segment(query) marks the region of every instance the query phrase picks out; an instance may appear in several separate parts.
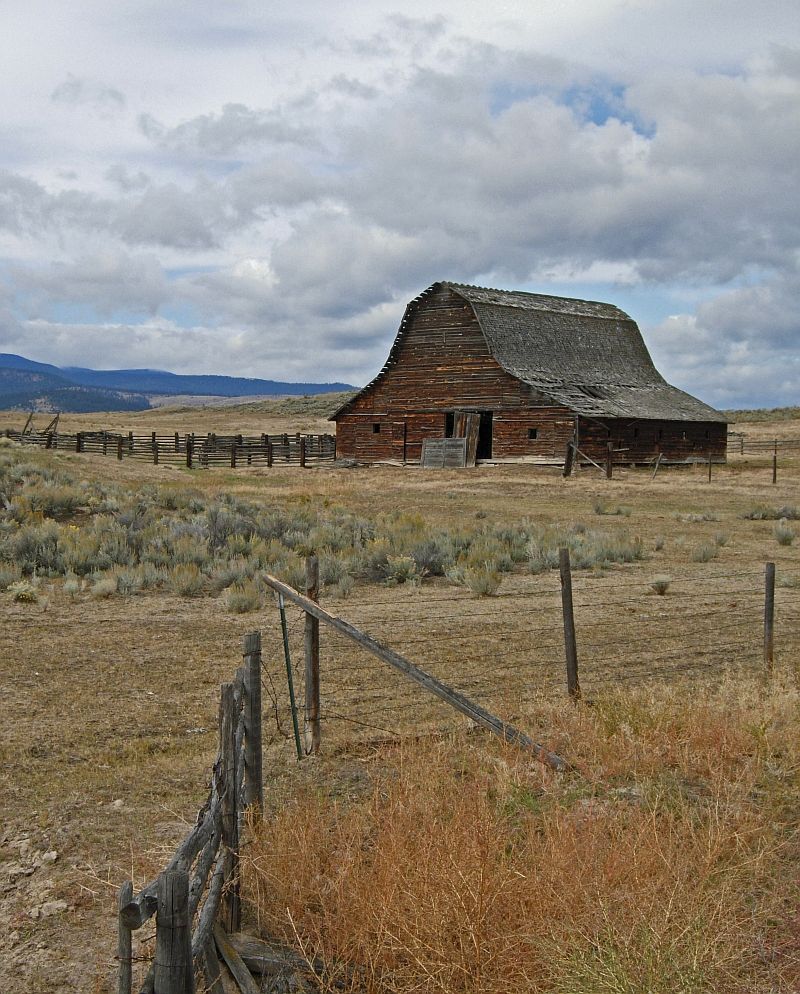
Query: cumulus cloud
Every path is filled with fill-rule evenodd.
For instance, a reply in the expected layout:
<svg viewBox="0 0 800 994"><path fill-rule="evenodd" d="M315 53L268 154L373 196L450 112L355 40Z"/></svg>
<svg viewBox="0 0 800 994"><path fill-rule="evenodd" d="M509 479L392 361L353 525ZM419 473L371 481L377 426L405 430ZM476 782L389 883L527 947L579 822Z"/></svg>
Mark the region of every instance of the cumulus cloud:
<svg viewBox="0 0 800 994"><path fill-rule="evenodd" d="M799 327L797 142L800 135L800 53L789 45L746 49L738 27L726 43L736 63L707 65L689 55L642 68L635 58L578 63L564 44L542 52L524 29L516 46L483 35L465 13L459 31L444 17L391 16L360 34L314 31L312 54L281 47L283 63L243 101L209 72L196 102L175 102L164 89L159 99L135 72L126 96L94 68L58 84L49 103L112 112L123 122L119 143L95 136L94 152L58 162L60 172L17 168L0 172L0 251L12 264L16 312L24 322L47 317L61 343L58 304L95 314L73 337L76 351L121 311L145 316L114 337L164 351L161 367L178 362L177 340L208 343L210 362L224 335L231 336L226 360L252 373L254 357L271 364L281 355L292 370L323 362L344 379L366 378L380 366L406 301L437 278L517 286L593 284L592 296L613 299L618 282L702 302L652 324L653 346L667 376L717 402L727 399L723 383L709 380L709 356L724 354L740 391L743 371L765 391L770 377L791 392L791 348ZM198 21L198 45L217 24L242 58L267 40L264 34L246 35L254 14L246 3L227 15ZM685 0L661 0L646 7L655 24L694 15ZM622 25L619 5L605 2L592 12L597 31ZM701 13L708 29L724 20L720 4ZM301 16L283 23L287 38L303 37ZM160 322L166 311L185 314L185 329ZM630 22L644 23L644 5L625 5ZM546 35L557 22L529 15ZM790 6L767 0L786 23ZM337 12L319 6L318 15L337 25ZM203 57L216 58L208 38ZM26 262L13 263L24 244Z"/></svg>

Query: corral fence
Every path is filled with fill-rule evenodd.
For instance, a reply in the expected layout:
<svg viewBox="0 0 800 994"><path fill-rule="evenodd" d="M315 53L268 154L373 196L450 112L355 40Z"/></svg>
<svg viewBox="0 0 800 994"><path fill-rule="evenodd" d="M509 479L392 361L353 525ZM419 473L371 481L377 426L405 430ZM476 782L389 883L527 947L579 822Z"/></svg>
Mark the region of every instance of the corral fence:
<svg viewBox="0 0 800 994"><path fill-rule="evenodd" d="M155 432L144 434L122 433L103 430L79 432L72 434L55 431L18 431L6 428L2 434L18 443L56 450L96 454L121 460L137 459L156 464L169 464L197 468L228 467L232 469L248 467L272 467L278 465L312 466L333 462L337 456L335 436L328 434L262 434L257 436L180 433L159 434Z"/></svg>
<svg viewBox="0 0 800 994"><path fill-rule="evenodd" d="M746 433L736 432L728 432L728 453L743 455L761 455L800 452L800 439L775 439L753 438L748 437Z"/></svg>

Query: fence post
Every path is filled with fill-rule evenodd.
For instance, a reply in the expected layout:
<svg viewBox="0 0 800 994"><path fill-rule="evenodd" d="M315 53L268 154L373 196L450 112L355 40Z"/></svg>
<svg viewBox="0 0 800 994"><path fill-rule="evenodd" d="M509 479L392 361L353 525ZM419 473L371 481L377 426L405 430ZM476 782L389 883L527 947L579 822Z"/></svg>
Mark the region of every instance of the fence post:
<svg viewBox="0 0 800 994"><path fill-rule="evenodd" d="M106 430L103 430L102 435L102 452L104 456L107 454L107 442L108 444L107 434L108 434Z"/></svg>
<svg viewBox="0 0 800 994"><path fill-rule="evenodd" d="M236 785L236 764L237 760L235 747L236 721L233 683L224 683L221 689L220 712L220 749L222 773L222 841L232 853L231 883L224 896L223 915L223 924L227 932L238 931L241 923L241 912L238 879L239 868L238 847L238 803Z"/></svg>
<svg viewBox="0 0 800 994"><path fill-rule="evenodd" d="M134 436L132 431L129 431L128 436L128 451L133 453L134 445Z"/></svg>
<svg viewBox="0 0 800 994"><path fill-rule="evenodd" d="M708 482L711 483L712 481L712 455L709 449L708 458Z"/></svg>
<svg viewBox="0 0 800 994"><path fill-rule="evenodd" d="M612 479L613 473L613 444L612 440L607 442L606 465L606 479Z"/></svg>
<svg viewBox="0 0 800 994"><path fill-rule="evenodd" d="M261 635L259 631L243 636L242 649L244 660L245 714L245 802L247 806L256 805L263 810L262 747L261 659Z"/></svg>
<svg viewBox="0 0 800 994"><path fill-rule="evenodd" d="M773 485L777 483L777 468L778 446L778 442L779 441L775 440L774 445L772 467L772 481Z"/></svg>
<svg viewBox="0 0 800 994"><path fill-rule="evenodd" d="M574 443L570 440L567 444L563 473L563 478L569 478L572 472L575 456L574 447Z"/></svg>
<svg viewBox="0 0 800 994"><path fill-rule="evenodd" d="M305 436L299 436L299 458L300 466L304 468L306 464L306 440Z"/></svg>
<svg viewBox="0 0 800 994"><path fill-rule="evenodd" d="M273 466L273 446L272 442L268 441L267 444L267 467L270 468Z"/></svg>
<svg viewBox="0 0 800 994"><path fill-rule="evenodd" d="M195 989L191 947L191 924L188 907L189 889L189 875L184 870L163 871L159 876L157 894L156 945L154 963L154 994L194 994Z"/></svg>
<svg viewBox="0 0 800 994"><path fill-rule="evenodd" d="M579 699L581 695L578 673L578 665L574 618L570 557L568 548L559 548L559 560L564 634L568 693L571 698L575 700Z"/></svg>
<svg viewBox="0 0 800 994"><path fill-rule="evenodd" d="M320 717L320 679L319 656L319 620L307 612L305 616L305 710L306 732L306 752L316 754L319 750L321 738ZM319 561L317 555L309 555L306 560L306 597L318 603L319 595Z"/></svg>
<svg viewBox="0 0 800 994"><path fill-rule="evenodd" d="M117 957L119 966L118 981L118 994L131 994L132 980L132 947L131 930L119 917ZM133 899L133 885L131 881L125 881L120 888L118 895L118 910L120 911Z"/></svg>
<svg viewBox="0 0 800 994"><path fill-rule="evenodd" d="M159 447L157 442L153 442L153 461L154 465L158 465L159 461Z"/></svg>
<svg viewBox="0 0 800 994"><path fill-rule="evenodd" d="M117 442L117 459L121 461L123 458L123 439L121 435L120 435Z"/></svg>
<svg viewBox="0 0 800 994"><path fill-rule="evenodd" d="M77 454L82 452L83 432L76 432L76 446L75 450Z"/></svg>
<svg viewBox="0 0 800 994"><path fill-rule="evenodd" d="M236 452L237 446L235 441L232 445L231 450L230 464L231 468L236 469Z"/></svg>
<svg viewBox="0 0 800 994"><path fill-rule="evenodd" d="M764 664L768 674L772 674L774 665L774 607L775 585L775 563L767 562L765 573L765 602L764 625Z"/></svg>
<svg viewBox="0 0 800 994"><path fill-rule="evenodd" d="M174 452L180 452L180 446L179 433L175 431L174 436Z"/></svg>
<svg viewBox="0 0 800 994"><path fill-rule="evenodd" d="M185 439L186 461L186 467L190 469L192 468L192 441L187 433Z"/></svg>

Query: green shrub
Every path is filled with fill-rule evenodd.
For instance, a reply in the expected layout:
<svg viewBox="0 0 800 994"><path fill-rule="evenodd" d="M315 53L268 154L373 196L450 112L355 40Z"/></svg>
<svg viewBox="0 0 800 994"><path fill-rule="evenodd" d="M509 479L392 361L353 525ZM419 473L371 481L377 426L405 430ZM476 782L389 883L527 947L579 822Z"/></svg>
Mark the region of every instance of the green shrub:
<svg viewBox="0 0 800 994"><path fill-rule="evenodd" d="M0 563L0 592L7 590L9 586L21 579L21 571L15 564L7 563Z"/></svg>
<svg viewBox="0 0 800 994"><path fill-rule="evenodd" d="M500 588L501 579L499 571L494 568L492 564L487 562L481 565L471 566L464 570L464 583L471 592L479 596L491 596L496 594Z"/></svg>
<svg viewBox="0 0 800 994"><path fill-rule="evenodd" d="M708 543L704 543L696 547L692 553L692 560L696 562L705 563L710 561L716 558L718 554L718 548L714 545Z"/></svg>
<svg viewBox="0 0 800 994"><path fill-rule="evenodd" d="M771 508L764 505L759 505L744 514L743 518L750 520L800 520L800 508L792 505L786 505L775 508Z"/></svg>
<svg viewBox="0 0 800 994"><path fill-rule="evenodd" d="M39 597L36 585L31 581L23 579L10 584L7 589L15 602L24 603L38 603Z"/></svg>
<svg viewBox="0 0 800 994"><path fill-rule="evenodd" d="M779 545L788 546L793 543L795 536L795 531L789 526L788 521L784 518L779 521L774 527L773 532L775 539Z"/></svg>
<svg viewBox="0 0 800 994"><path fill-rule="evenodd" d="M336 599L344 599L349 596L353 589L355 581L352 576L345 574L338 582L329 588L328 592L330 596Z"/></svg>
<svg viewBox="0 0 800 994"><path fill-rule="evenodd" d="M657 595L662 596L666 594L672 582L672 578L666 575L658 575L652 578L650 585L651 587Z"/></svg>
<svg viewBox="0 0 800 994"><path fill-rule="evenodd" d="M190 597L199 596L205 592L206 586L206 578L196 564L182 564L174 567L169 574L169 586L172 591L183 597Z"/></svg>
<svg viewBox="0 0 800 994"><path fill-rule="evenodd" d="M89 590L90 596L96 599L104 599L109 597L116 593L118 588L118 581L117 576L112 573L106 573L106 574L95 578Z"/></svg>
<svg viewBox="0 0 800 994"><path fill-rule="evenodd" d="M715 546L722 547L726 546L729 540L729 536L725 533L720 531L714 533L713 539Z"/></svg>
<svg viewBox="0 0 800 994"><path fill-rule="evenodd" d="M246 613L258 610L262 603L262 595L257 585L251 580L241 584L235 584L228 589L226 596L226 608L234 613Z"/></svg>
<svg viewBox="0 0 800 994"><path fill-rule="evenodd" d="M399 556L387 556L386 582L390 584L414 583L418 583L421 578L417 571L417 565L413 558L409 556L401 555Z"/></svg>

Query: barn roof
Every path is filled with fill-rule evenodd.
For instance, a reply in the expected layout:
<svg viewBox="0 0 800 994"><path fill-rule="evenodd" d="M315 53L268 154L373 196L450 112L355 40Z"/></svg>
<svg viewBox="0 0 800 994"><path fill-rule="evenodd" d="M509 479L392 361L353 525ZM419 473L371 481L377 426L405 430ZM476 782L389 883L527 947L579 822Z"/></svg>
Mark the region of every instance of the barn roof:
<svg viewBox="0 0 800 994"><path fill-rule="evenodd" d="M420 302L430 294L446 287L470 303L493 357L509 373L577 413L586 417L725 422L723 414L666 382L655 368L638 327L631 317L612 304L443 282L434 284L408 305L392 350L381 372L364 390L369 389L394 364L398 348ZM333 417L347 409L349 401Z"/></svg>

